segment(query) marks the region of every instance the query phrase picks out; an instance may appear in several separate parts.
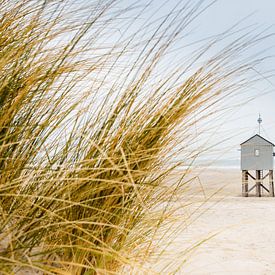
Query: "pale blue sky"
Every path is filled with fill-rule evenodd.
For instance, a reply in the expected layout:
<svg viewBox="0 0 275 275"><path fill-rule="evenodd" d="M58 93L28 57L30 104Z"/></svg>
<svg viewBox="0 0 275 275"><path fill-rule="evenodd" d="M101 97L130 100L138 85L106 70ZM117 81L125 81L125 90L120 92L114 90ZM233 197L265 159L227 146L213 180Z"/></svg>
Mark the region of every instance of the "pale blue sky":
<svg viewBox="0 0 275 275"><path fill-rule="evenodd" d="M266 79L259 74L259 78L263 77L261 81L250 88L245 95L248 97L255 97L255 99L246 104L242 104L238 107L232 107L225 116L213 120L212 125L217 125L214 131L209 129L209 133L212 137L208 144L216 143L228 138L230 139L210 151L215 157L219 157L223 159L239 159L239 154L238 149L241 142L257 132L257 123L258 113L261 113L263 120L263 126L262 135L274 142L275 142L275 75ZM241 20L240 27L245 27L249 26L249 29L266 30L266 33L275 33L275 0L218 0L194 21L188 31L190 32L184 41L191 42L212 36L223 32L231 27ZM257 47L252 49L251 54L267 50L264 55L275 56L275 37L271 37ZM271 71L275 72L275 58L272 57L257 69L261 72ZM165 3L162 12L165 13L177 3L177 0L157 1L154 3ZM228 104L237 104L245 101L244 95L236 98ZM212 2L206 0L205 4ZM143 1L143 3L148 3L148 1Z"/></svg>
<svg viewBox="0 0 275 275"><path fill-rule="evenodd" d="M238 149L240 143L252 135L256 133L258 113L261 113L263 120L263 135L271 141L275 143L275 76L271 76L267 79L256 72L253 74L263 79L247 90L245 96L243 94L228 103L228 107L241 103L240 107L233 107L223 116L209 122L217 128L209 130L210 139L209 144L222 143L214 149L211 149L215 156L222 158L226 158L238 159L239 155ZM178 61L176 54L182 57L188 56L188 51L192 51L192 48L185 48L186 45L195 41L210 37L225 31L238 22L242 21L237 28L249 27L249 30L256 29L256 31L266 30L266 33L275 33L275 0L218 0L194 21L186 30L186 36L179 44L176 53L171 59L171 63ZM153 0L150 8L140 14L140 18L131 27L132 32L139 28L147 20L152 20L166 14L178 3L182 4L188 1L182 0ZM265 55L271 56L269 60L256 69L263 72L271 71L275 72L275 40L275 36L268 39L263 43L252 49L250 55L266 50ZM152 1L144 0L138 1L132 0L122 0L117 2L117 6L126 7L130 5L139 5L143 6ZM114 40L122 35L119 24L114 30ZM255 97L255 99L244 105L245 97ZM214 1L206 0L204 2L204 6ZM191 0L190 3L196 3L196 0ZM125 20L121 20L122 27ZM229 139L226 142L221 143L225 139ZM225 45L229 40L224 42ZM134 11L132 15L136 15Z"/></svg>
<svg viewBox="0 0 275 275"><path fill-rule="evenodd" d="M238 149L238 144L251 135L257 132L257 119L258 113L261 113L263 120L263 127L262 134L273 142L275 142L275 77L273 76L267 80L263 80L253 87L254 91L250 91L258 96L252 101L237 108L233 108L231 112L228 116L228 120L220 121L222 125L220 132L217 136L218 139L225 135L229 136L236 134L236 137L229 141L225 142L223 146L220 146L222 153L222 147L228 152L223 157L221 152L221 158L226 158L226 156L238 159L239 153L235 150ZM206 33L210 35L221 32L242 19L246 18L242 25L254 25L260 29L264 29L269 28L268 33L275 32L275 1L269 0L219 0L202 15L198 21L203 22L202 25L198 24L197 33L202 35ZM264 46L269 49L267 55L275 55L275 38L267 39ZM262 71L271 70L275 71L275 58L271 58L262 69Z"/></svg>
<svg viewBox="0 0 275 275"><path fill-rule="evenodd" d="M257 123L258 113L261 113L263 120L263 126L262 135L274 142L275 142L275 76L272 76L266 80L263 76L261 81L253 86L247 92L245 95L255 97L255 99L246 104L242 104L238 107L232 107L225 116L213 120L212 124L217 126L214 131L210 129L209 134L212 135L209 145L223 140L228 138L230 139L210 150L214 157L218 157L224 159L239 159L239 154L238 149L241 142L257 132ZM218 0L208 9L192 23L192 34L187 37L187 40L194 41L220 33L226 30L241 20L240 26L254 28L261 30L266 30L266 33L275 33L275 0ZM259 52L266 49L265 55L275 56L275 37L271 37L257 47L253 48L251 54ZM263 66L259 67L259 71L273 71L275 74L275 57L271 57L269 61L265 62ZM241 96L228 104L237 104L245 101L245 97ZM177 0L166 1L167 5L174 6ZM206 4L212 1L205 1Z"/></svg>

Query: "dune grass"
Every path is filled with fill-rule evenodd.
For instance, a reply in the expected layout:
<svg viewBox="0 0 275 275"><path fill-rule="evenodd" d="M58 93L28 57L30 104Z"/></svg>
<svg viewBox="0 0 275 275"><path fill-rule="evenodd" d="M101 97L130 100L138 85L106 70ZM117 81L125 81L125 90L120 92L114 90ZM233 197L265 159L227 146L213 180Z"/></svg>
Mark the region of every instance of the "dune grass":
<svg viewBox="0 0 275 275"><path fill-rule="evenodd" d="M200 2L179 4L165 16L154 22L146 22L131 33L118 38L114 31L114 25L126 31L139 23L138 19L149 7L134 5L122 9L115 1L96 2L52 1L1 1L0 40L0 208L0 269L3 274L15 274L29 270L44 274L118 274L125 266L139 269L147 274L154 270L145 270L145 263L149 257L161 255L161 236L165 236L178 206L172 203L180 197L185 187L185 175L175 181L168 180L175 167L189 164L196 156L191 145L194 135L191 130L196 120L203 120L214 112L215 106L250 82L245 73L263 59L241 59L244 50L262 39L264 35L247 32L241 35L204 62L197 63L201 56L224 38L230 36L230 32L217 36L193 54L191 60L183 64L168 64L169 54L175 44L179 43L186 28L206 7ZM180 154L184 156L183 160L175 161Z"/></svg>

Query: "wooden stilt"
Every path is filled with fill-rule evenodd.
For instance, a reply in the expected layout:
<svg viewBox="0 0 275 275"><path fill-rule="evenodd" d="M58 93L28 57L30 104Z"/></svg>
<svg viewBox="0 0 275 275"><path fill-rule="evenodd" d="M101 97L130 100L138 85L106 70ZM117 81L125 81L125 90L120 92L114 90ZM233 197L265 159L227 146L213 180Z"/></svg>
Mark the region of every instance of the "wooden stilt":
<svg viewBox="0 0 275 275"><path fill-rule="evenodd" d="M269 170L269 195L272 197L274 197L274 189L273 174L273 170Z"/></svg>
<svg viewBox="0 0 275 275"><path fill-rule="evenodd" d="M242 170L242 196L244 197L248 197L250 192L255 188L256 190L256 194L257 198L262 196L262 192L266 191L268 192L270 197L275 197L274 183L274 179L273 170L268 170L268 171L264 176L263 171L264 170L256 170L255 177L252 176L248 171L249 170ZM250 176L251 178L255 183L249 190L248 185L248 179ZM269 180L269 188L263 184L266 178L270 179Z"/></svg>
<svg viewBox="0 0 275 275"><path fill-rule="evenodd" d="M261 170L256 170L256 195L257 197L261 197Z"/></svg>
<svg viewBox="0 0 275 275"><path fill-rule="evenodd" d="M243 170L242 173L242 196L244 197L248 197L248 172L247 170Z"/></svg>

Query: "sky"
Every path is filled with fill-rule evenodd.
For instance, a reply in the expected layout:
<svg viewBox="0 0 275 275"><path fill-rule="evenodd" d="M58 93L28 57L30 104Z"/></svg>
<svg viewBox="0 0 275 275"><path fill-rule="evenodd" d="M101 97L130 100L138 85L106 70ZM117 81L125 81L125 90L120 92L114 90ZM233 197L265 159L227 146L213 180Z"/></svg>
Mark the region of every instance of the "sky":
<svg viewBox="0 0 275 275"><path fill-rule="evenodd" d="M217 163L220 161L231 160L237 165L240 157L239 144L258 132L258 127L257 120L260 113L263 121L262 123L261 134L272 142L275 143L275 45L275 37L271 36L262 43L250 50L250 56L265 51L262 55L270 57L261 66L257 67L253 73L254 77L258 77L259 81L251 86L246 91L227 103L228 110L221 116L212 117L207 123L210 127L206 131L209 137L208 145L210 148L204 158L212 159L218 159ZM275 33L275 0L216 0L218 1L205 0L204 5L214 2L208 9L198 16L185 31L186 35L187 34L177 52L178 55L188 56L188 49L184 45L219 34L227 30L237 23L239 28L246 28L267 34ZM177 0L160 0L153 2L157 5L163 5L162 9L158 10L156 17L167 14L179 1ZM131 4L136 2L136 0L120 1L120 3ZM144 0L137 3L148 4L149 1ZM177 57L174 56L170 63L176 62ZM224 40L225 45L230 41ZM196 1L189 1L193 4Z"/></svg>
<svg viewBox="0 0 275 275"><path fill-rule="evenodd" d="M261 45L252 50L256 52L266 49L265 55L271 56L256 73L259 75L260 81L251 87L243 96L237 97L231 102L232 106L224 117L219 118L215 118L210 123L217 126L214 132L209 134L213 135L210 143L220 143L211 149L206 157L216 159L223 160L233 160L235 165L237 164L240 156L239 148L239 144L254 134L258 133L258 128L257 119L260 112L262 119L261 135L275 143L275 59L273 55L275 56L275 37L270 37ZM275 33L275 18L274 14L275 8L275 0L219 0L210 7L192 24L193 30L193 38L194 40L220 33L231 27L238 22L243 26L248 26L262 30L266 30L267 33ZM274 71L268 74L274 76L266 77L260 73L268 71ZM254 99L244 104L251 96ZM238 104L238 100L241 102L240 106L232 107ZM176 1L168 1L171 5Z"/></svg>
<svg viewBox="0 0 275 275"><path fill-rule="evenodd" d="M219 121L221 127L220 134L216 137L222 140L222 136L226 133L235 137L223 143L219 146L221 154L220 159L239 159L238 145L243 141L258 132L257 121L259 112L263 120L262 125L261 134L273 142L275 142L275 75L267 79L263 77L254 87L251 87L251 91L247 91L247 95L251 94L255 95L255 99L238 107L234 107L226 119ZM275 32L275 18L274 14L275 8L275 1L271 0L229 0L220 0L208 9L200 18L202 26L198 24L197 35L203 35L204 33L213 34L220 32L228 28L237 22L244 19L243 25L252 25L262 30L266 29L270 33ZM267 55L275 55L275 38L266 39L264 46L268 48ZM275 72L275 58L270 58L270 60L260 69L264 71L270 70Z"/></svg>
<svg viewBox="0 0 275 275"><path fill-rule="evenodd" d="M264 63L253 71L253 75L258 77L259 81L251 86L246 91L227 103L228 111L221 116L212 117L207 123L212 127L207 128L209 139L209 145L211 148L204 158L227 160L233 160L237 165L240 155L239 148L239 144L253 135L257 133L258 126L257 120L260 113L263 121L262 124L261 134L275 144L275 53L275 34L250 50L250 56L265 51L263 55L270 57ZM267 34L275 33L275 0L205 0L204 5L214 2L208 9L198 16L186 30L186 35L176 53L181 56L188 56L189 50L185 45L219 34L227 30L237 23L239 28L246 28ZM157 12L155 15L153 7L150 19L155 16L156 18L166 14L178 3L188 2L184 0L153 0L152 5L163 6L160 9L156 8ZM117 2L119 6L124 7L131 5L145 5L152 1L144 0L121 0ZM151 11L147 9L146 14L141 14L141 19L148 17ZM120 37L121 31L118 26L114 31ZM139 19L131 28L139 28ZM170 63L177 62L177 57L175 54ZM190 0L190 3L196 3L196 0ZM225 39L224 44L229 43ZM211 147L213 144L218 144L214 147Z"/></svg>

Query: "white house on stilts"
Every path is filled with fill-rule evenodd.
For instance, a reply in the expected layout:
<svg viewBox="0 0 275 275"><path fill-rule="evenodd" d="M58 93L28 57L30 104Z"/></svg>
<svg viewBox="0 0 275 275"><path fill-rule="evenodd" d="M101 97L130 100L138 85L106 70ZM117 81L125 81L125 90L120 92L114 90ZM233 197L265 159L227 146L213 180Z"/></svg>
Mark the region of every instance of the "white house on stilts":
<svg viewBox="0 0 275 275"><path fill-rule="evenodd" d="M241 148L241 159L242 181L242 197L248 197L249 193L254 189L256 189L256 196L261 197L264 191L267 191L271 197L274 197L273 169L273 158L274 154L273 152L274 144L261 136L260 133L260 124L262 121L260 116L258 120L259 126L259 134L257 134L240 144ZM249 189L249 178L252 179L253 184ZM268 179L268 185L265 184L265 179L269 178Z"/></svg>

